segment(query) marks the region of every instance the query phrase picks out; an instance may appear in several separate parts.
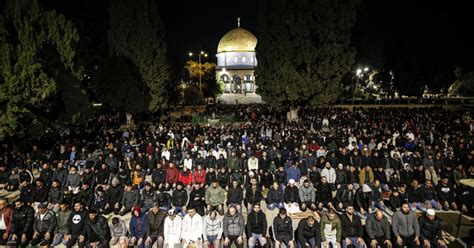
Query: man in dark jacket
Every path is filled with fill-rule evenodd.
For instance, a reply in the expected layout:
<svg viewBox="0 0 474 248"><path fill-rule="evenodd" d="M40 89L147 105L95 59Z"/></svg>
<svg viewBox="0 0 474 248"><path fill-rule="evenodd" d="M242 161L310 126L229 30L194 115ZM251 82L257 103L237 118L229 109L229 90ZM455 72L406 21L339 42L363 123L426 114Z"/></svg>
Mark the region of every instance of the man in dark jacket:
<svg viewBox="0 0 474 248"><path fill-rule="evenodd" d="M53 209L54 212L58 212L59 210L59 204L62 200L62 191L61 182L58 180L54 180L52 183L52 185L49 191L48 198L48 207L49 209Z"/></svg>
<svg viewBox="0 0 474 248"><path fill-rule="evenodd" d="M310 216L306 218L301 220L300 221L296 231L297 235L298 247L306 247L306 245L308 245L312 248L318 247L319 246L321 242L320 237L320 227L319 222L316 221L313 216Z"/></svg>
<svg viewBox="0 0 474 248"><path fill-rule="evenodd" d="M52 243L53 239L54 232L57 225L56 214L52 210L48 210L47 205L42 203L38 205L38 211L35 216L33 227L33 238L31 241L31 245L34 246L38 245L41 246L48 246Z"/></svg>
<svg viewBox="0 0 474 248"><path fill-rule="evenodd" d="M425 199L424 192L423 188L419 185L418 181L414 179L412 182L411 187L408 187L407 190L409 203L411 204L411 210L414 211L418 209L422 211L426 211L425 204Z"/></svg>
<svg viewBox="0 0 474 248"><path fill-rule="evenodd" d="M352 184L348 184L344 187L342 187L337 190L336 197L337 205L335 206L338 211L340 211L350 205L354 206L355 200L355 191Z"/></svg>
<svg viewBox="0 0 474 248"><path fill-rule="evenodd" d="M370 247L375 248L379 246L385 248L392 247L391 238L391 232L390 225L387 219L384 215L382 210L378 210L373 214L369 215L366 221L366 230L370 243Z"/></svg>
<svg viewBox="0 0 474 248"><path fill-rule="evenodd" d="M37 205L41 203L46 203L48 199L49 190L44 183L43 179L41 178L37 178L35 181L35 187L33 187L32 192L33 202Z"/></svg>
<svg viewBox="0 0 474 248"><path fill-rule="evenodd" d="M107 189L108 201L109 209L114 212L115 216L116 215L118 214L120 210L122 205L121 205L123 194L123 186L121 185L119 180L115 177L112 180L111 186Z"/></svg>
<svg viewBox="0 0 474 248"><path fill-rule="evenodd" d="M185 188L184 187L182 183L178 183L176 188L177 189L173 190L171 200L172 198L172 204L174 208L175 208L177 212L181 212L184 216L186 213L186 206L188 202L189 195L187 189Z"/></svg>
<svg viewBox="0 0 474 248"><path fill-rule="evenodd" d="M110 229L106 218L102 215L98 215L98 213L95 209L91 209L88 213L88 218L86 222L86 226L87 244L92 247L100 248L104 248L109 247L109 243L111 239Z"/></svg>
<svg viewBox="0 0 474 248"><path fill-rule="evenodd" d="M119 215L123 216L124 215L132 210L133 206L138 205L140 198L140 194L139 190L134 188L132 184L127 184L124 191L122 198L121 206L121 210L119 211Z"/></svg>
<svg viewBox="0 0 474 248"><path fill-rule="evenodd" d="M166 213L160 209L158 204L154 204L150 210L146 215L148 227L146 229L147 231L145 243L145 247L152 247L156 241L157 243L157 247L162 247L164 242L164 221L166 217Z"/></svg>
<svg viewBox="0 0 474 248"><path fill-rule="evenodd" d="M198 215L204 216L205 214L206 205L205 200L205 192L204 188L201 187L201 184L194 184L193 189L190 193L188 205L188 207L191 203L196 209L196 211L200 214Z"/></svg>
<svg viewBox="0 0 474 248"><path fill-rule="evenodd" d="M247 187L245 194L245 202L247 206L247 211L250 213L253 209L253 205L258 204L262 201L263 197L261 186L257 185L257 181L256 178L252 178L250 182L252 184L251 185Z"/></svg>
<svg viewBox="0 0 474 248"><path fill-rule="evenodd" d="M436 191L439 202L442 206L444 210L449 210L450 208L454 210L458 210L456 203L455 204L454 190L453 186L449 183L449 180L447 176L443 176L443 177L441 181L436 187Z"/></svg>
<svg viewBox="0 0 474 248"><path fill-rule="evenodd" d="M442 229L441 220L435 216L435 211L432 209L428 209L425 215L420 217L419 220L420 230L420 234L421 242L423 247L434 247L436 248L447 247L442 237Z"/></svg>
<svg viewBox="0 0 474 248"><path fill-rule="evenodd" d="M46 188L48 188L51 186L53 179L53 172L51 169L49 164L48 163L44 163L43 166L43 168L40 173L40 177L43 181Z"/></svg>
<svg viewBox="0 0 474 248"><path fill-rule="evenodd" d="M33 231L34 216L35 214L33 208L27 205L21 200L15 200L15 208L13 212L11 230L12 235L11 240L16 242L17 246L21 246L23 247L27 246L32 237Z"/></svg>
<svg viewBox="0 0 474 248"><path fill-rule="evenodd" d="M326 177L321 177L321 182L317 187L316 193L318 205L318 209L321 210L325 207L328 208L332 208L332 201L333 203L332 196L332 191Z"/></svg>
<svg viewBox="0 0 474 248"><path fill-rule="evenodd" d="M275 217L273 221L273 237L275 240L275 246L276 248L280 248L282 244L284 244L288 247L290 248L294 248L295 246L294 240L294 236L291 218L287 216L285 208L280 208L278 216Z"/></svg>
<svg viewBox="0 0 474 248"><path fill-rule="evenodd" d="M227 203L226 201L227 206L233 206L240 212L243 199L243 190L236 179L235 178L232 182L232 187L229 188L227 192Z"/></svg>
<svg viewBox="0 0 474 248"><path fill-rule="evenodd" d="M282 188L279 184L279 183L275 181L272 186L269 190L266 199L267 209L272 210L276 208L280 208L284 207L284 192Z"/></svg>
<svg viewBox="0 0 474 248"><path fill-rule="evenodd" d="M248 242L249 248L255 248L256 244L257 239L262 247L267 243L266 236L267 238L267 227L266 214L261 211L260 207L260 203L255 203L253 206L253 211L248 215L247 222L247 229L249 240Z"/></svg>
<svg viewBox="0 0 474 248"><path fill-rule="evenodd" d="M342 229L342 247L347 247L351 245L356 248L365 247L365 243L363 239L363 230L361 220L359 216L354 213L354 208L352 205L348 205L345 214L342 214L340 217Z"/></svg>
<svg viewBox="0 0 474 248"><path fill-rule="evenodd" d="M56 170L54 170L52 179L53 181L56 180L60 181L63 188L66 185L67 181L67 179L69 172L66 168L65 170L63 163L58 163Z"/></svg>
<svg viewBox="0 0 474 248"><path fill-rule="evenodd" d="M73 214L72 212L68 221L68 228L67 233L64 239L68 248L73 247L76 243L80 248L84 247L86 240L86 230L87 212L84 208L82 202L76 202L74 205L74 209Z"/></svg>

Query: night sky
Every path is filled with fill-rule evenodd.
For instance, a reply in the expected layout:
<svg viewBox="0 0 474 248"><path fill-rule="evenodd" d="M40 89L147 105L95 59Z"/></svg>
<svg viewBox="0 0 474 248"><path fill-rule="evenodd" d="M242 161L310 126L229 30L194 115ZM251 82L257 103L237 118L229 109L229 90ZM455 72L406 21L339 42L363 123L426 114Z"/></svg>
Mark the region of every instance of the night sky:
<svg viewBox="0 0 474 248"><path fill-rule="evenodd" d="M468 1L453 1L437 3L432 1L390 0L383 1L377 0L362 0L357 22L353 34L353 43L358 51L357 63L364 65L381 66L390 54L398 54L397 49L404 49L414 56L420 64L436 61L450 70L454 70L454 65L461 65L468 70L474 69L474 38L470 37L472 32L471 8ZM241 26L258 36L256 24L258 16L257 0L222 1L212 0L193 1L185 0L158 0L161 16L166 28L168 48L168 56L171 67L181 78L184 74L184 66L189 51L195 51L204 50L210 54L209 60L215 60L215 54L219 40L226 32L237 26L236 18L241 16ZM82 32L86 31L85 39L92 45L107 48L106 42L108 23L108 1L88 0L43 0L45 7L56 10L74 21Z"/></svg>

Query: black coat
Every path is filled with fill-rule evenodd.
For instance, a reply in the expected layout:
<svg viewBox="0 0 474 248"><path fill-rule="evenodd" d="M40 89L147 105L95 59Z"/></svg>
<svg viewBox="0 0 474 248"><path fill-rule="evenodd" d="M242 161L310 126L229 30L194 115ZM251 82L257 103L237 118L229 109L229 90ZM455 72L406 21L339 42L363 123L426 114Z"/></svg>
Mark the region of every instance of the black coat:
<svg viewBox="0 0 474 248"><path fill-rule="evenodd" d="M119 184L119 185L115 187L111 185L108 189L107 192L109 202L108 202L111 207L113 207L113 205L117 203L121 203L123 195L124 190L123 186Z"/></svg>
<svg viewBox="0 0 474 248"><path fill-rule="evenodd" d="M425 216L421 216L419 219L420 231L420 235L423 241L424 240L429 240L435 243L438 239L442 239L441 225L441 221L437 216L433 221L427 220Z"/></svg>
<svg viewBox="0 0 474 248"><path fill-rule="evenodd" d="M299 243L303 245L303 244L308 243L308 239L314 238L317 245L318 247L321 242L320 239L320 225L318 221L315 221L313 226L311 227L308 226L306 219L302 219L299 223L296 231L297 235L297 239Z"/></svg>
<svg viewBox="0 0 474 248"><path fill-rule="evenodd" d="M363 237L363 229L360 217L356 214L353 214L352 218L352 222L347 215L348 214L342 214L340 217L342 229L342 240L349 237Z"/></svg>
<svg viewBox="0 0 474 248"><path fill-rule="evenodd" d="M273 237L275 240L282 241L287 239L292 240L294 235L293 236L293 231L292 222L291 218L287 216L283 219L280 218L280 216L276 216L273 221Z"/></svg>
<svg viewBox="0 0 474 248"><path fill-rule="evenodd" d="M267 223L265 214L261 211L260 210L257 214L254 210L248 215L247 220L247 224L248 234L251 235L252 233L259 234L263 234L263 236L266 236L267 228Z"/></svg>
<svg viewBox="0 0 474 248"><path fill-rule="evenodd" d="M288 185L285 189L284 197L284 201L287 203L295 203L293 202L299 203L300 199L299 198L299 192L298 187L294 186L293 187L289 186Z"/></svg>
<svg viewBox="0 0 474 248"><path fill-rule="evenodd" d="M87 219L86 226L86 232L89 242L94 242L101 241L101 242L106 244L110 241L111 237L109 226L106 218L103 216L98 215L95 220L93 220Z"/></svg>
<svg viewBox="0 0 474 248"><path fill-rule="evenodd" d="M227 192L227 201L230 203L234 203L241 204L243 200L243 189L239 186L236 188L232 188L234 187L229 188Z"/></svg>
<svg viewBox="0 0 474 248"><path fill-rule="evenodd" d="M278 203L283 203L284 201L284 193L282 189L279 186L277 190L276 190L272 187L271 187L268 192L267 196L266 201L267 204Z"/></svg>
<svg viewBox="0 0 474 248"><path fill-rule="evenodd" d="M246 190L245 197L245 199L246 203L255 204L255 203L259 203L262 201L263 197L261 188L258 185L255 193L253 193L252 188L252 186L248 186Z"/></svg>
<svg viewBox="0 0 474 248"><path fill-rule="evenodd" d="M33 225L35 217L35 212L33 208L29 206L25 205L18 209L14 209L11 223L11 233L16 234L20 239L22 234L31 234L33 231Z"/></svg>
<svg viewBox="0 0 474 248"><path fill-rule="evenodd" d="M188 192L186 189L182 188L181 190L173 190L172 195L172 202L173 206L180 206L178 207L186 206L186 205L188 202Z"/></svg>

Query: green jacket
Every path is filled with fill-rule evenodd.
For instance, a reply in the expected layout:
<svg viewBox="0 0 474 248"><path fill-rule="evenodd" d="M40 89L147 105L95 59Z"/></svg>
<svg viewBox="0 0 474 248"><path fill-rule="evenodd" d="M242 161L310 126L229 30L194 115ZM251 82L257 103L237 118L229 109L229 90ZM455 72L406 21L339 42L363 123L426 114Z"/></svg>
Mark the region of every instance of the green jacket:
<svg viewBox="0 0 474 248"><path fill-rule="evenodd" d="M227 164L228 168L229 168L233 170L238 170L239 168L238 158L235 156L229 156L227 159Z"/></svg>
<svg viewBox="0 0 474 248"><path fill-rule="evenodd" d="M224 204L225 200L225 192L226 192L222 187L218 185L215 189L213 186L209 186L206 191L205 194L205 198L206 204L213 206L216 206L220 204Z"/></svg>
<svg viewBox="0 0 474 248"><path fill-rule="evenodd" d="M335 217L331 222L328 218L327 215L323 215L321 219L320 229L321 237L321 242L327 241L326 240L326 238L329 237L336 236L336 240L340 243L342 238L342 226L339 217L335 216Z"/></svg>

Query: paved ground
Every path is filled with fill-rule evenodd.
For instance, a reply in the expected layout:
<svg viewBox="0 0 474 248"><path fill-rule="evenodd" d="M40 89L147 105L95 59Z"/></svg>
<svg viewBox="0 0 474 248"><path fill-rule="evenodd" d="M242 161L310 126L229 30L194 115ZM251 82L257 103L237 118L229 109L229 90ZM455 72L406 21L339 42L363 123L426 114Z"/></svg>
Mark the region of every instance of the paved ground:
<svg viewBox="0 0 474 248"><path fill-rule="evenodd" d="M225 104L248 104L259 103L263 103L263 101L260 96L254 93L249 93L245 95L243 94L223 94L218 97L218 101L220 101Z"/></svg>

